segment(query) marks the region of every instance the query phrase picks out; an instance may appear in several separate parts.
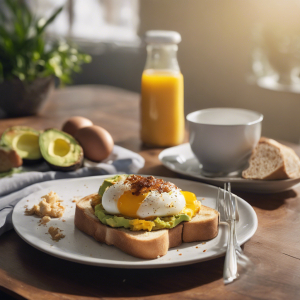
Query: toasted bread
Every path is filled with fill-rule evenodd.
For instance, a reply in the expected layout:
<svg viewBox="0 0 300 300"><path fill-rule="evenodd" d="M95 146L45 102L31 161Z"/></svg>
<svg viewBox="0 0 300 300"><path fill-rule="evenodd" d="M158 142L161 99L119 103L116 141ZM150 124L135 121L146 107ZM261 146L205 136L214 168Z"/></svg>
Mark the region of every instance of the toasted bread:
<svg viewBox="0 0 300 300"><path fill-rule="evenodd" d="M281 144L274 140L262 137L259 142L255 149L254 149L249 161L249 167L241 173L243 178L256 179L268 180L285 179L300 178L300 159L296 154L293 149Z"/></svg>
<svg viewBox="0 0 300 300"><path fill-rule="evenodd" d="M93 237L98 241L108 245L112 245L133 256L144 259L153 259L165 255L169 248L178 246L183 242L187 242L202 241L212 239L218 235L218 228L219 216L218 212L211 208L202 205L198 214L189 222L184 222L171 229L164 229L150 232L146 231L132 231L122 228L113 228L102 224L95 215L93 207L91 205L91 198L97 194L92 194L83 198L77 202L74 221L77 228L87 234Z"/></svg>

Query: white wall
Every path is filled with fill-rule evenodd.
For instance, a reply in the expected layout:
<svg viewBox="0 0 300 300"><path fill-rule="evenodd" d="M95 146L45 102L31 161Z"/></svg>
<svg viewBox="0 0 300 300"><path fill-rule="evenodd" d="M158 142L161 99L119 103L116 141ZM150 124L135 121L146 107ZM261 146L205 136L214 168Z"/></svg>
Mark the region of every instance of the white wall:
<svg viewBox="0 0 300 300"><path fill-rule="evenodd" d="M185 80L185 113L204 108L221 106L246 108L258 111L264 114L263 129L263 135L276 139L298 143L300 138L300 94L281 92L263 89L254 84L249 84L247 80L251 71L251 55L253 47L252 31L256 23L267 24L271 29L275 27L279 28L289 25L300 37L300 0L140 0L140 33L141 37L146 30L155 29L175 30L181 33L183 39L179 47L179 61ZM84 72L75 77L75 83L96 83L112 85L140 92L140 79L146 57L145 49L115 48L95 57L92 64L84 66Z"/></svg>
<svg viewBox="0 0 300 300"><path fill-rule="evenodd" d="M179 47L179 61L185 80L185 113L204 108L221 106L246 108L258 111L264 114L263 129L263 135L274 138L298 143L300 136L300 94L284 92L279 92L263 89L253 84L247 83L247 76L251 70L250 56L253 45L251 33L255 23L260 22L269 24L274 23L278 26L292 20L295 27L300 29L300 1L292 0L141 0L141 17L140 34L142 35L146 30L153 29L175 30L181 33L183 40Z"/></svg>

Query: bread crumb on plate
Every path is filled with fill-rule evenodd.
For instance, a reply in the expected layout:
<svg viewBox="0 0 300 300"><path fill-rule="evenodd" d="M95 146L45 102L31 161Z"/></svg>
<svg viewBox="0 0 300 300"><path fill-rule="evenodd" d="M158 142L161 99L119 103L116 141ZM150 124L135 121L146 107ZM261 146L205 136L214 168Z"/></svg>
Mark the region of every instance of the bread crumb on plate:
<svg viewBox="0 0 300 300"><path fill-rule="evenodd" d="M63 233L62 235L62 230L57 227L55 227L51 226L48 230L48 231L51 236L52 240L57 241L58 241L66 236Z"/></svg>
<svg viewBox="0 0 300 300"><path fill-rule="evenodd" d="M62 217L65 210L65 207L61 205L62 200L60 200L58 196L55 192L52 191L46 195L41 197L43 199L38 203L40 204L36 204L30 209L26 208L25 213L25 214L30 215L34 215L34 214L40 217L48 216L54 218L58 218Z"/></svg>
<svg viewBox="0 0 300 300"><path fill-rule="evenodd" d="M46 225L51 219L51 217L49 216L45 216L43 217L42 217L40 221L39 220L40 225Z"/></svg>

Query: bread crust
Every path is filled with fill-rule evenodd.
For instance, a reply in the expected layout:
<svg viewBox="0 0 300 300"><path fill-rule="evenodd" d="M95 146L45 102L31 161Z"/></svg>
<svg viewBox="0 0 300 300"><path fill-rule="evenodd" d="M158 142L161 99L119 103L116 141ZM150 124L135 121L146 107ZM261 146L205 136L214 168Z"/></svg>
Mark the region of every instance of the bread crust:
<svg viewBox="0 0 300 300"><path fill-rule="evenodd" d="M140 231L132 231L122 228L112 228L101 223L95 215L90 200L97 194L92 194L83 198L76 203L76 206L74 222L76 227L83 232L91 236L100 242L112 245L133 256L144 259L154 259L167 253L169 248L178 246L183 242L191 242L208 240L217 236L218 232L219 215L217 211L208 207L202 205L199 214L193 218L190 222L184 222L171 229L164 229L150 232Z"/></svg>
<svg viewBox="0 0 300 300"><path fill-rule="evenodd" d="M217 236L218 232L218 222L219 224L218 212L208 207L201 205L201 214L196 215L190 222L185 222L183 225L183 236L182 238L183 242L191 242L211 239Z"/></svg>

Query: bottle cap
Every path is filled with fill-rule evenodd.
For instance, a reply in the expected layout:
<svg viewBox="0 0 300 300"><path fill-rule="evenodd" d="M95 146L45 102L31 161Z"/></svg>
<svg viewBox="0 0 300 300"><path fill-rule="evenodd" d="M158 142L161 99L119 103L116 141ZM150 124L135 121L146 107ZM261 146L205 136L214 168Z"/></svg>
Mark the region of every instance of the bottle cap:
<svg viewBox="0 0 300 300"><path fill-rule="evenodd" d="M174 31L154 30L149 30L151 31L147 31L145 35L145 39L146 43L153 44L177 44L181 42L181 36L178 32Z"/></svg>

